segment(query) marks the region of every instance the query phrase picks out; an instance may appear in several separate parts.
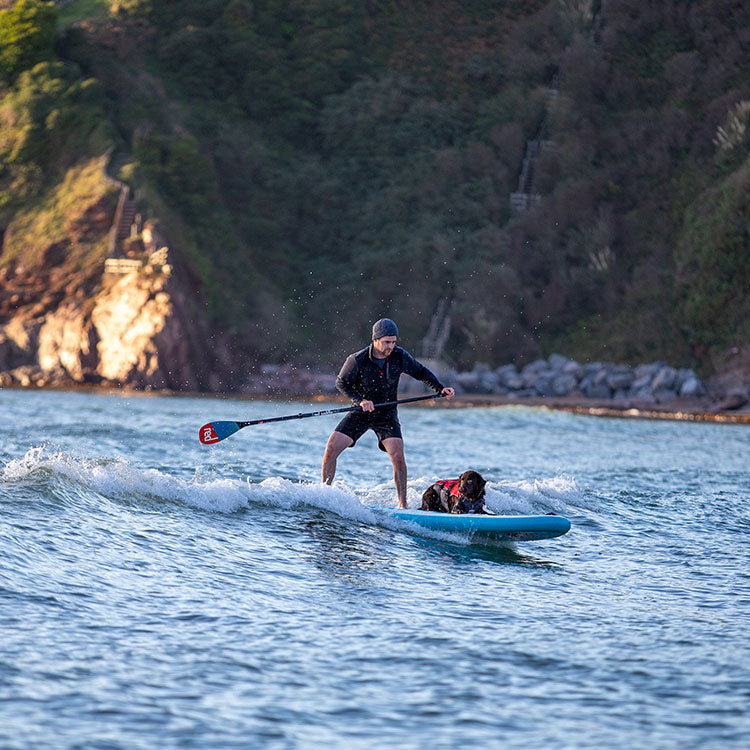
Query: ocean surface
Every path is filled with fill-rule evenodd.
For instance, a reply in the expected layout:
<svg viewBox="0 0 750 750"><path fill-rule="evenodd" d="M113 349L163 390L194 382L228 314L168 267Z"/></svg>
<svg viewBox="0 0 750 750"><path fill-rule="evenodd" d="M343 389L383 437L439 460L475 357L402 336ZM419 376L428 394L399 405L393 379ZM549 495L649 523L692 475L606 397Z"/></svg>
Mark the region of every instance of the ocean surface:
<svg viewBox="0 0 750 750"><path fill-rule="evenodd" d="M320 459L338 415L250 427L209 448L198 443L198 427L212 419L254 419L341 406L223 399L0 390L0 748L19 748L430 748L747 748L750 736L750 431L746 426L595 418L528 408L401 407L413 507L431 482L473 467L488 479L488 507L499 514L562 514L572 521L572 531L557 539L506 546L473 546L463 538L420 536L364 506L396 506L390 463L371 433L341 456L336 485L327 488L319 482Z"/></svg>

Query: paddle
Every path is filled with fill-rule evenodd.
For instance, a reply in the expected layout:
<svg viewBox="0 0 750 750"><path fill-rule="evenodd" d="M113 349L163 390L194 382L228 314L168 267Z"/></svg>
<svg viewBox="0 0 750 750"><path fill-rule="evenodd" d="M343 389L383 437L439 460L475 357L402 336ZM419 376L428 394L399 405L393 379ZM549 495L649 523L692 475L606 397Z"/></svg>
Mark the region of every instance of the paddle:
<svg viewBox="0 0 750 750"><path fill-rule="evenodd" d="M240 422L230 421L217 421L206 424L199 429L199 436L200 442L206 445L218 442L230 436L244 427L275 422L347 412L355 411L362 408L358 405L322 411L297 414L272 418ZM428 395L375 404L375 408L445 397L443 393Z"/></svg>

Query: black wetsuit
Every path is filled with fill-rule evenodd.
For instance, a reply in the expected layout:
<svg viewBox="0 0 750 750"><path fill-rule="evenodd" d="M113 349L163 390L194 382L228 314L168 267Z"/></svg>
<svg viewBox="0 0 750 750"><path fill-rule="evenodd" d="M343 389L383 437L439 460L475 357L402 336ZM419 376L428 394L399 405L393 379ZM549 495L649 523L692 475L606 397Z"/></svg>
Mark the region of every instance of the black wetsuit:
<svg viewBox="0 0 750 750"><path fill-rule="evenodd" d="M432 372L401 347L396 346L388 358L379 359L373 356L373 347L371 346L349 356L342 367L336 382L338 390L358 405L362 400L369 400L376 404L396 400L400 375L404 373L424 383L440 394L444 387ZM379 447L383 450L382 440L391 437L402 437L396 405L377 409L373 412L355 411L348 413L335 429L352 438L355 442L369 429L373 429L378 437Z"/></svg>

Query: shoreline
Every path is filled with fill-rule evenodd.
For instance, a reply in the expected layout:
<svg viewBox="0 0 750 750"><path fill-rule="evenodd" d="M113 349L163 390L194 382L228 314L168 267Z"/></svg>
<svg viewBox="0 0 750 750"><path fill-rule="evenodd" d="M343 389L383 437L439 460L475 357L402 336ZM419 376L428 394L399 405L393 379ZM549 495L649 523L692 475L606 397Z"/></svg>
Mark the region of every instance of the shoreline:
<svg viewBox="0 0 750 750"><path fill-rule="evenodd" d="M750 411L710 411L708 403L682 400L670 408L627 402L620 404L604 403L600 401L588 403L583 399L572 398L558 399L533 398L515 399L489 395L455 396L464 401L461 405L469 407L494 406L524 406L565 412L593 417L700 422L708 422L738 424L750 424Z"/></svg>
<svg viewBox="0 0 750 750"><path fill-rule="evenodd" d="M591 417L698 422L709 422L729 424L750 424L750 409L712 411L710 401L706 399L675 399L668 407L627 400L620 402L571 397L533 397L511 398L494 394L459 394L450 401L427 401L412 405L421 408L463 408L516 407L539 408ZM281 403L306 402L314 404L324 402L347 404L349 399L334 393L313 395L306 393L277 395L244 393L179 391L167 389L141 389L91 384L67 384L56 386L32 386L8 385L0 388L0 395L3 391L87 393L128 397L158 397L230 399ZM405 398L415 394L405 394L400 395Z"/></svg>

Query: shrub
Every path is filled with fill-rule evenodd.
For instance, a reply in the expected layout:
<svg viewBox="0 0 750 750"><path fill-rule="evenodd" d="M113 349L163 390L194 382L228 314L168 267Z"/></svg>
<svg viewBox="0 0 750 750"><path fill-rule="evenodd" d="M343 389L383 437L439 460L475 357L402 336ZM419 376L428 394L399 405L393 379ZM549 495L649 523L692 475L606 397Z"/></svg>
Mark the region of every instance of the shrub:
<svg viewBox="0 0 750 750"><path fill-rule="evenodd" d="M111 128L103 113L103 92L99 83L92 79L81 79L76 67L57 62L43 62L20 74L10 92L0 102L0 123L2 130L0 141L0 181L1 192L0 208L8 209L29 199L44 185L44 177L51 182L58 178L72 165L86 158L103 154L111 144Z"/></svg>
<svg viewBox="0 0 750 750"><path fill-rule="evenodd" d="M746 302L750 296L750 162L746 162L737 171L699 197L687 212L684 227L676 253L677 266L676 294L684 328L691 342L696 344L717 346L731 342L738 336L750 334Z"/></svg>
<svg viewBox="0 0 750 750"><path fill-rule="evenodd" d="M53 3L36 0L19 0L10 9L0 11L0 74L6 82L12 83L21 72L30 68L42 61L54 58L53 47L56 35L57 11Z"/></svg>

